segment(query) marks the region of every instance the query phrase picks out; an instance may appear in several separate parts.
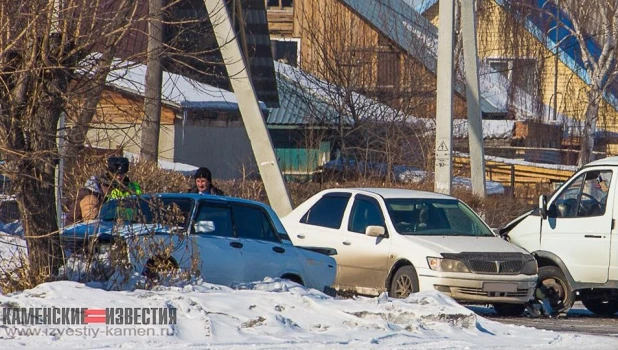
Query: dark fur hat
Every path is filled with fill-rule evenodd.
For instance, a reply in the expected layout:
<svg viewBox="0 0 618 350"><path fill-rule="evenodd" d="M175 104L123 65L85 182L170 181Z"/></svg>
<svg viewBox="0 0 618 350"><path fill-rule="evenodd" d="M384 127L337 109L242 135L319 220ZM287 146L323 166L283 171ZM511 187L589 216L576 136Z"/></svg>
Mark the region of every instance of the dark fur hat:
<svg viewBox="0 0 618 350"><path fill-rule="evenodd" d="M210 182L212 182L212 177L211 173L209 169L205 167L201 167L197 169L194 175L194 179L203 178L207 179Z"/></svg>

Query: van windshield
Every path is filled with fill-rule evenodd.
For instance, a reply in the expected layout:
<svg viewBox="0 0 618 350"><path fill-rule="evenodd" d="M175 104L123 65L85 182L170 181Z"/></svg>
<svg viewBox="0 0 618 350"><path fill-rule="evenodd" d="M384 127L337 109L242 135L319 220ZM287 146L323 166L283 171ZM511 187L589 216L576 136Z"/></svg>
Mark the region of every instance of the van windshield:
<svg viewBox="0 0 618 350"><path fill-rule="evenodd" d="M400 198L402 199L386 199L385 201L389 215L394 226L398 233L405 235L426 235L461 236L484 236L491 237L495 236L488 226L468 207L458 200L451 199Z"/></svg>

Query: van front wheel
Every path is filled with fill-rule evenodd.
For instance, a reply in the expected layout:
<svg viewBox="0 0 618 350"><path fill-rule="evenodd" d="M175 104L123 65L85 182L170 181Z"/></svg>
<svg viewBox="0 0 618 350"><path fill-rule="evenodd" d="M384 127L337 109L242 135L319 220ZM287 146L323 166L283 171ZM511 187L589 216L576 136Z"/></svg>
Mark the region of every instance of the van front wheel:
<svg viewBox="0 0 618 350"><path fill-rule="evenodd" d="M564 273L558 267L552 266L544 266L539 269L538 276L538 281L535 293L535 297L545 306L551 307L551 310L546 310L551 313L565 313L570 310L574 303L574 293Z"/></svg>

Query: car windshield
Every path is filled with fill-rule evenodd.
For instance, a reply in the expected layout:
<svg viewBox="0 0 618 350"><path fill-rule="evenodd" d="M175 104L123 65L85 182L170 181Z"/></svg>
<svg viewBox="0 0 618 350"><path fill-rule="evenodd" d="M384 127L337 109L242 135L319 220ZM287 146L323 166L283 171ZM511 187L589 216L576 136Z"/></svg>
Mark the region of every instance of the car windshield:
<svg viewBox="0 0 618 350"><path fill-rule="evenodd" d="M389 215L394 226L397 232L404 235L433 235L456 236L494 236L493 232L487 226L470 208L458 200L454 199L421 199L404 198L400 199L389 199L385 200Z"/></svg>
<svg viewBox="0 0 618 350"><path fill-rule="evenodd" d="M117 221L146 224L159 224L169 226L182 227L186 228L194 204L193 200L186 198L164 198L142 197L131 197L121 199L111 200L103 204L99 216L100 220L105 221Z"/></svg>

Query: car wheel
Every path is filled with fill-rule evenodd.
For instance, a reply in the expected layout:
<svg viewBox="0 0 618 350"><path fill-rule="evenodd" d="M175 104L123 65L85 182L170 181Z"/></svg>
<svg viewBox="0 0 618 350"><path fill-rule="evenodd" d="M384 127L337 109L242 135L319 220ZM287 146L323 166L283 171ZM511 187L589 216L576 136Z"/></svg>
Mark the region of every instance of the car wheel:
<svg viewBox="0 0 618 350"><path fill-rule="evenodd" d="M574 293L566 278L565 274L558 267L552 266L544 266L539 269L538 276L538 281L535 293L536 298L540 300L544 307L550 306L552 310L546 310L550 313L565 313L569 311L574 303Z"/></svg>
<svg viewBox="0 0 618 350"><path fill-rule="evenodd" d="M302 286L304 286L304 284L302 280L299 276L295 275L284 275L280 278L285 279L298 284Z"/></svg>
<svg viewBox="0 0 618 350"><path fill-rule="evenodd" d="M614 299L610 300L592 299L585 299L581 302L588 310L595 314L602 316L610 316L618 312L618 300Z"/></svg>
<svg viewBox="0 0 618 350"><path fill-rule="evenodd" d="M390 297L399 298L406 298L411 294L419 291L419 284L417 275L416 271L414 267L407 265L399 268L394 275L391 281L389 290L388 292Z"/></svg>
<svg viewBox="0 0 618 350"><path fill-rule="evenodd" d="M157 256L149 259L144 268L143 275L151 282L160 282L162 278L177 270L178 266L175 261L171 258Z"/></svg>
<svg viewBox="0 0 618 350"><path fill-rule="evenodd" d="M523 304L516 304L498 303L494 303L493 305L494 309L499 316L518 316L522 315L525 309L525 305Z"/></svg>

